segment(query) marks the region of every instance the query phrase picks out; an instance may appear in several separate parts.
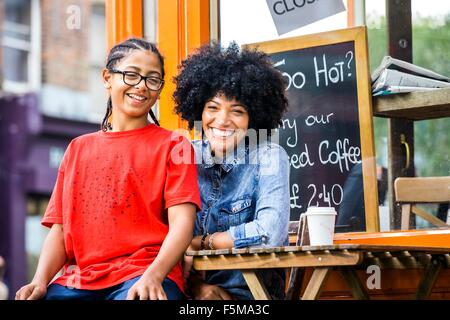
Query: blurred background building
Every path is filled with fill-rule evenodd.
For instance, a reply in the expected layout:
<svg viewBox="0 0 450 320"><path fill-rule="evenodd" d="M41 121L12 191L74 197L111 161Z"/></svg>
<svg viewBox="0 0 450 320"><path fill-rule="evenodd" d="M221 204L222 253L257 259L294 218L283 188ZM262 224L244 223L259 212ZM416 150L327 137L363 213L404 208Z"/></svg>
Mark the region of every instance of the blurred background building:
<svg viewBox="0 0 450 320"><path fill-rule="evenodd" d="M55 182L57 170L65 149L71 139L78 135L99 130L99 124L105 112L106 93L102 85L101 74L106 52L105 7L104 0L0 0L0 23L2 30L0 53L1 57L0 139L0 253L6 260L5 282L10 289L10 295L33 276L42 244L47 232L39 223L45 210Z"/></svg>

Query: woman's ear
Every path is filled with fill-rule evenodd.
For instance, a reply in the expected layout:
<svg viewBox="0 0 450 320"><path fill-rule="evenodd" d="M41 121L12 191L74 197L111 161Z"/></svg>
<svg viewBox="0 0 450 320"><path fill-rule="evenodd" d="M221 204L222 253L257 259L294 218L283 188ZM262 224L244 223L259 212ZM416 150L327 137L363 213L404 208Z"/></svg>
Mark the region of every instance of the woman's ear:
<svg viewBox="0 0 450 320"><path fill-rule="evenodd" d="M110 89L111 87L111 75L107 69L105 68L103 68L102 72L103 84L106 89Z"/></svg>

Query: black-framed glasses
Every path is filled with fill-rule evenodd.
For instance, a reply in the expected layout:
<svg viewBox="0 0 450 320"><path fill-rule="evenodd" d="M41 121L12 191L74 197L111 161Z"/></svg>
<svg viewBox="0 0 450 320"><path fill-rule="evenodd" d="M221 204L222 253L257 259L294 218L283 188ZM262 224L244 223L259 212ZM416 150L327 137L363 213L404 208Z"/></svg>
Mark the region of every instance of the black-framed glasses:
<svg viewBox="0 0 450 320"><path fill-rule="evenodd" d="M153 91L157 91L160 90L164 83L164 80L158 77L152 76L143 76L136 72L130 71L122 71L113 68L108 70L113 73L115 73L122 74L123 78L123 82L128 85L133 86L137 85L144 79L145 84L148 89Z"/></svg>

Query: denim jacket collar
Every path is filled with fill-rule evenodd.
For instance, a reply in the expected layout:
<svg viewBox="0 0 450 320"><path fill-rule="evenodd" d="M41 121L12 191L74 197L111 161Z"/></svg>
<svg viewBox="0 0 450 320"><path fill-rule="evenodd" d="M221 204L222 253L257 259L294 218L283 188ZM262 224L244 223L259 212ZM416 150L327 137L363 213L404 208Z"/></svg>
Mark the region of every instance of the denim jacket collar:
<svg viewBox="0 0 450 320"><path fill-rule="evenodd" d="M237 148L237 153L225 158L224 162L220 163L221 168L226 172L229 172L238 162L249 154L249 148L247 145L244 147ZM203 163L205 168L211 168L216 164L212 155L211 151L211 147L209 141L203 139L202 144L202 157Z"/></svg>

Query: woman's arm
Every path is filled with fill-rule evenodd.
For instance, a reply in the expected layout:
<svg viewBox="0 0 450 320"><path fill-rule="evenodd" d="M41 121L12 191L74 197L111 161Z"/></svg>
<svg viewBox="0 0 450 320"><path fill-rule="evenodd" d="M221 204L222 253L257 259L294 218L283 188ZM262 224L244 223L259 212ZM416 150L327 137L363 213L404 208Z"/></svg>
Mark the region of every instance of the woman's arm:
<svg viewBox="0 0 450 320"><path fill-rule="evenodd" d="M194 237L191 244L193 250L212 249L221 249L246 247L259 245L268 246L281 246L287 238L290 208L289 205L289 162L286 152L279 145L272 145L265 150L260 156L260 174L257 189L255 212L255 220L235 226L224 232L216 232L205 237L203 242L204 248L201 247L202 235Z"/></svg>
<svg viewBox="0 0 450 320"><path fill-rule="evenodd" d="M31 283L18 290L15 296L16 300L33 300L43 298L46 294L47 290L47 286L60 269L64 266L67 258L64 242L63 228L61 224L53 224L44 242L35 275Z"/></svg>
<svg viewBox="0 0 450 320"><path fill-rule="evenodd" d="M191 243L192 250L196 251L206 249L204 250L218 249L222 249L233 248L234 242L230 235L228 231L223 232L216 232L207 236L204 240L204 248L201 248L201 240L203 236L198 236L194 237ZM210 244L212 247L211 249Z"/></svg>
<svg viewBox="0 0 450 320"><path fill-rule="evenodd" d="M231 237L234 241L234 248L240 248L254 246L272 247L286 245L288 244L288 230L290 210L289 175L289 159L287 153L281 146L274 144L263 146L258 158L259 166L259 178L256 190L255 220L235 226L230 227L228 231Z"/></svg>
<svg viewBox="0 0 450 320"><path fill-rule="evenodd" d="M196 205L189 203L182 204L173 206L168 208L169 231L165 239L157 256L151 265L147 269L140 279L133 286L128 292L127 299L132 300L138 298L141 300L160 300L167 299L166 295L162 287L162 283L168 274L172 269L180 260L188 247L192 239L193 230L196 213Z"/></svg>

